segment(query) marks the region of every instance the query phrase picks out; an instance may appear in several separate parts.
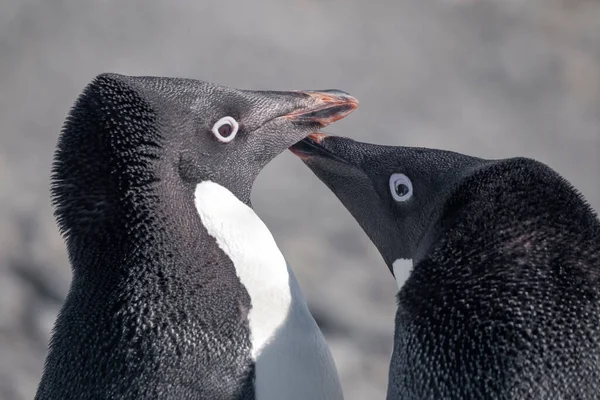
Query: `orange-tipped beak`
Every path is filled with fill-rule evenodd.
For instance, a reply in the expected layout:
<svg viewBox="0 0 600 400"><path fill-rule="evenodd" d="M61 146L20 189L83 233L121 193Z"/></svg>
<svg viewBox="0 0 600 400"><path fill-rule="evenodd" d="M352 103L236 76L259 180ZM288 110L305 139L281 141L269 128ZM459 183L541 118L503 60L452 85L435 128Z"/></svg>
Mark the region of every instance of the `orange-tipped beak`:
<svg viewBox="0 0 600 400"><path fill-rule="evenodd" d="M358 100L347 93L337 90L329 90L325 91L310 91L302 92L309 96L313 101L313 105L306 108L299 109L289 114L284 117L296 122L300 122L317 123L324 127L345 117L358 107Z"/></svg>

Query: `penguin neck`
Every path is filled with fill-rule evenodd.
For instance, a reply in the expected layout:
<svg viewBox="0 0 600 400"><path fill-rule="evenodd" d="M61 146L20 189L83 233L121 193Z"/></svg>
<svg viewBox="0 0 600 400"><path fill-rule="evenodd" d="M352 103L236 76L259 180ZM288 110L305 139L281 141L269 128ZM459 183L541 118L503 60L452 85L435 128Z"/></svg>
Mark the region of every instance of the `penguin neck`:
<svg viewBox="0 0 600 400"><path fill-rule="evenodd" d="M75 202L67 204L68 217L72 216L67 239L69 255L73 269L73 281L92 282L95 287L111 290L124 284L128 285L129 295L145 298L149 296L161 296L170 289L159 283L168 281L171 288L176 287L186 291L188 296L201 296L193 287L216 275L223 281L233 282L235 272L231 265L216 265L208 261L218 249L216 243L208 235L195 210L193 198L193 189L182 184L175 170L169 168L166 162L157 161L144 169L142 174L136 171L118 176L121 188L112 179L94 183L92 194L97 193L97 201L92 218L82 215L79 203L87 198L96 200L93 196L85 197L90 188L80 184ZM224 290L219 297L235 297ZM145 280L146 284L136 284ZM148 280L154 284L147 284Z"/></svg>
<svg viewBox="0 0 600 400"><path fill-rule="evenodd" d="M249 295L251 304L248 317L252 347L251 355L256 367L255 393L257 398L320 399L339 399L343 397L335 365L323 336L309 310L299 285L269 230L252 209L241 201L230 191L217 183L206 181L197 185L195 192L195 204L204 228L234 265L237 276Z"/></svg>
<svg viewBox="0 0 600 400"><path fill-rule="evenodd" d="M214 238L219 247L233 263L238 277L251 298L252 308L249 315L250 326L253 338L253 358L257 357L267 342L283 324L294 304L294 298L304 305L304 300L299 288L269 230L248 204L242 201L226 188L211 181L204 181L197 185L194 198L196 209L204 227L210 236Z"/></svg>

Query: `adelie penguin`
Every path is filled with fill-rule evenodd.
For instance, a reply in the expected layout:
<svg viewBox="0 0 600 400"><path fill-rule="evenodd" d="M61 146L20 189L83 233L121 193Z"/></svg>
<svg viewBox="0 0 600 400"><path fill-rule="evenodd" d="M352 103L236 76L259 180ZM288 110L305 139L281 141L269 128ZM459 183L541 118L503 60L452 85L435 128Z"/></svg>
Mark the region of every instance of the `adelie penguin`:
<svg viewBox="0 0 600 400"><path fill-rule="evenodd" d="M341 91L297 91L283 92L238 90L196 80L104 74L97 77L81 94L65 123L55 155L52 190L58 224L65 237L73 274L72 284L56 322L36 399L342 399L340 384L330 352L293 275L266 226L252 210L250 202L251 187L258 173L271 159L308 134L348 114L358 105L355 99Z"/></svg>
<svg viewBox="0 0 600 400"><path fill-rule="evenodd" d="M389 374L387 399L600 399L600 221L583 198L568 182L543 163L523 158L486 160L446 151L418 148L384 146L357 142L349 139L315 134L295 145L293 150L342 202L376 246L392 273L399 274L401 269L413 268L397 296L394 345Z"/></svg>

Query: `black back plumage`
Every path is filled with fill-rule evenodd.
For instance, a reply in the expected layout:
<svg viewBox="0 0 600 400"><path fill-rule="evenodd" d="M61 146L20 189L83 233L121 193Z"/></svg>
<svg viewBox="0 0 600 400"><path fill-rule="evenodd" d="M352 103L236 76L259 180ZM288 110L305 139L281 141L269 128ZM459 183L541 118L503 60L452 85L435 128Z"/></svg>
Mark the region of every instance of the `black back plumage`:
<svg viewBox="0 0 600 400"><path fill-rule="evenodd" d="M390 371L390 398L515 399L596 399L600 390L600 224L595 214L575 189L548 167L532 160L513 159L491 163L461 181L449 198L433 229L427 254L417 262L409 278L399 293L393 361Z"/></svg>
<svg viewBox="0 0 600 400"><path fill-rule="evenodd" d="M237 277L231 262L207 233L193 207L193 185L174 187L179 178L170 175L169 143L165 139L166 132L189 112L174 101L165 102L160 94L164 82L157 78L133 78L107 74L97 77L83 92L68 117L58 144L53 171L52 193L59 225L66 238L73 274L71 289L57 319L45 368L36 399L131 399L150 398L173 399L253 399L254 367L250 357L250 341L247 321L250 299ZM145 86L156 90L136 89L136 80L146 79Z"/></svg>

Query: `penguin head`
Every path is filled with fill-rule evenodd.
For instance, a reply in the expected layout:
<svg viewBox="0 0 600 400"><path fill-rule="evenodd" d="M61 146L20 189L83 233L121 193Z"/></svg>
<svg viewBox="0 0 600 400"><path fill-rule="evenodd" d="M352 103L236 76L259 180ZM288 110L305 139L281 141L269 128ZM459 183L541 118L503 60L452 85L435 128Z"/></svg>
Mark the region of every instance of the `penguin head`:
<svg viewBox="0 0 600 400"><path fill-rule="evenodd" d="M100 222L103 215L117 223L118 211L132 209L153 200L158 189L167 195L185 192L189 198L198 183L209 180L227 188L242 201L249 204L252 184L262 168L277 155L305 136L345 116L357 107L357 100L345 93L337 90L313 91L255 91L234 89L206 82L189 79L154 77L136 77L113 74L101 74L86 87L68 116L58 143L53 171L52 193L61 230L83 229L87 221ZM91 222L88 228L95 229Z"/></svg>
<svg viewBox="0 0 600 400"><path fill-rule="evenodd" d="M346 138L316 133L294 145L291 149L339 199L356 220L378 249L390 270L394 275L394 263L399 260L408 259L415 261L421 257L431 239L432 227L449 197L463 177L470 174L482 164L484 160L447 151L406 147L385 146L359 142Z"/></svg>

